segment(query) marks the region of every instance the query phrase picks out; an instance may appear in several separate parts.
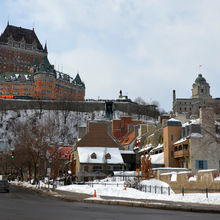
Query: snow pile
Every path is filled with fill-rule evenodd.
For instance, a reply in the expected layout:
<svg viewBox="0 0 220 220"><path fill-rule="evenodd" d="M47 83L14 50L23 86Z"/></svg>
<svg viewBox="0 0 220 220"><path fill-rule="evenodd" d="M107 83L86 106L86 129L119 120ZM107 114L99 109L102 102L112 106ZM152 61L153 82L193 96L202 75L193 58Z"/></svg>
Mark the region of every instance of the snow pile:
<svg viewBox="0 0 220 220"><path fill-rule="evenodd" d="M193 176L189 177L188 181L191 182L197 181L197 176Z"/></svg>
<svg viewBox="0 0 220 220"><path fill-rule="evenodd" d="M177 173L175 172L170 173L172 174L171 177L171 182L176 182L177 180Z"/></svg>
<svg viewBox="0 0 220 220"><path fill-rule="evenodd" d="M164 164L164 152L156 154L153 155L150 155L152 165L153 164Z"/></svg>

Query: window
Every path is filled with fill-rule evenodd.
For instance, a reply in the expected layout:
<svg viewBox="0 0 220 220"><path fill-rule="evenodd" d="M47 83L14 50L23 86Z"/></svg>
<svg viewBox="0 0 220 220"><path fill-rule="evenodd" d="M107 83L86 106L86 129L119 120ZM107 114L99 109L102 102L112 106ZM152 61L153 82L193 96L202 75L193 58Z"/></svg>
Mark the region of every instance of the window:
<svg viewBox="0 0 220 220"><path fill-rule="evenodd" d="M184 144L183 147L183 149L187 150L188 148L188 144Z"/></svg>
<svg viewBox="0 0 220 220"><path fill-rule="evenodd" d="M84 167L84 171L88 172L88 166L86 164Z"/></svg>
<svg viewBox="0 0 220 220"><path fill-rule="evenodd" d="M97 157L96 153L93 152L91 155L91 159L97 159Z"/></svg>
<svg viewBox="0 0 220 220"><path fill-rule="evenodd" d="M184 162L182 160L181 164L181 168L184 168Z"/></svg>
<svg viewBox="0 0 220 220"><path fill-rule="evenodd" d="M173 141L173 138L174 140L172 133L171 135L171 141Z"/></svg>
<svg viewBox="0 0 220 220"><path fill-rule="evenodd" d="M186 168L188 168L188 160L186 160Z"/></svg>
<svg viewBox="0 0 220 220"><path fill-rule="evenodd" d="M208 168L207 161L208 160L196 160L196 169L207 169Z"/></svg>
<svg viewBox="0 0 220 220"><path fill-rule="evenodd" d="M174 151L171 151L171 158L174 158Z"/></svg>
<svg viewBox="0 0 220 220"><path fill-rule="evenodd" d="M102 171L102 166L96 166L98 165L94 166L93 167L93 172L100 171Z"/></svg>
<svg viewBox="0 0 220 220"><path fill-rule="evenodd" d="M117 166L113 166L113 170L116 171L120 171L121 169L121 167L116 165Z"/></svg>

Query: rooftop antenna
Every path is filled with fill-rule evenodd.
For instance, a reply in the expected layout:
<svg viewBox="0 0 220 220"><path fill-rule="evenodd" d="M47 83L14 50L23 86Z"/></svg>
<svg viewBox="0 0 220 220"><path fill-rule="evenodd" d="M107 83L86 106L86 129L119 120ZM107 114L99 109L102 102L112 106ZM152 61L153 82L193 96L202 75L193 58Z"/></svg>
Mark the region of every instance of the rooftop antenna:
<svg viewBox="0 0 220 220"><path fill-rule="evenodd" d="M34 30L35 23L33 21L33 32Z"/></svg>
<svg viewBox="0 0 220 220"><path fill-rule="evenodd" d="M7 25L9 25L9 14L8 17Z"/></svg>

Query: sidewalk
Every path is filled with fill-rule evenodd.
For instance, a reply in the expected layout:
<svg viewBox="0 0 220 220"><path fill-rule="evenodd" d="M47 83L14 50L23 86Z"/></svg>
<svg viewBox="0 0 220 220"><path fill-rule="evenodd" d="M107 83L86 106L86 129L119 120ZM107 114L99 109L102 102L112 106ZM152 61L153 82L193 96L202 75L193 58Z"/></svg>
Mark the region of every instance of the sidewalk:
<svg viewBox="0 0 220 220"><path fill-rule="evenodd" d="M201 212L216 213L220 213L220 205L213 205L201 204L191 203L177 202L157 200L135 199L128 198L110 197L105 196L97 197L92 197L91 195L66 191L55 190L57 191L49 193L50 195L63 200L71 202L78 202L93 203L109 205L119 205L135 207L151 208L158 209L164 209L175 210L184 211Z"/></svg>

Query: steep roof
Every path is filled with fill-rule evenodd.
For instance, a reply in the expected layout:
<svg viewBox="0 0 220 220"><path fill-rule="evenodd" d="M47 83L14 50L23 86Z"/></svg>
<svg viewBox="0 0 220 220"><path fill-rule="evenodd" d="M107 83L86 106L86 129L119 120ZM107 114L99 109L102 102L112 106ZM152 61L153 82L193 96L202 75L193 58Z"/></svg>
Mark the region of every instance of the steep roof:
<svg viewBox="0 0 220 220"><path fill-rule="evenodd" d="M118 143L116 139L109 133L108 124L103 122L93 121L91 122L89 122L89 130L87 134L77 143L77 147L114 147L118 148L120 147L120 143Z"/></svg>
<svg viewBox="0 0 220 220"><path fill-rule="evenodd" d="M85 86L85 85L82 81L78 73L77 74L74 80L75 84L78 85Z"/></svg>
<svg viewBox="0 0 220 220"><path fill-rule="evenodd" d="M54 68L53 68L48 59L47 56L44 56L42 59L41 64L40 62L39 69L35 72L38 73L45 73L49 74L56 75Z"/></svg>
<svg viewBox="0 0 220 220"><path fill-rule="evenodd" d="M123 164L124 162L122 158L121 154L118 148L114 148L98 147L77 147L79 158L80 163L88 163L101 164L105 163L110 164ZM105 159L105 155L107 154L111 155L109 159ZM91 155L94 154L95 152L96 157L92 159Z"/></svg>
<svg viewBox="0 0 220 220"><path fill-rule="evenodd" d="M37 36L34 31L34 30L27 29L19 27L18 27L11 25L8 24L6 28L2 34L1 34L0 38L0 42L5 43L9 42L8 41L8 37L12 36L14 40L18 42L24 39L27 44L31 44L35 41L36 41L37 47L38 49L43 51L43 48Z"/></svg>

